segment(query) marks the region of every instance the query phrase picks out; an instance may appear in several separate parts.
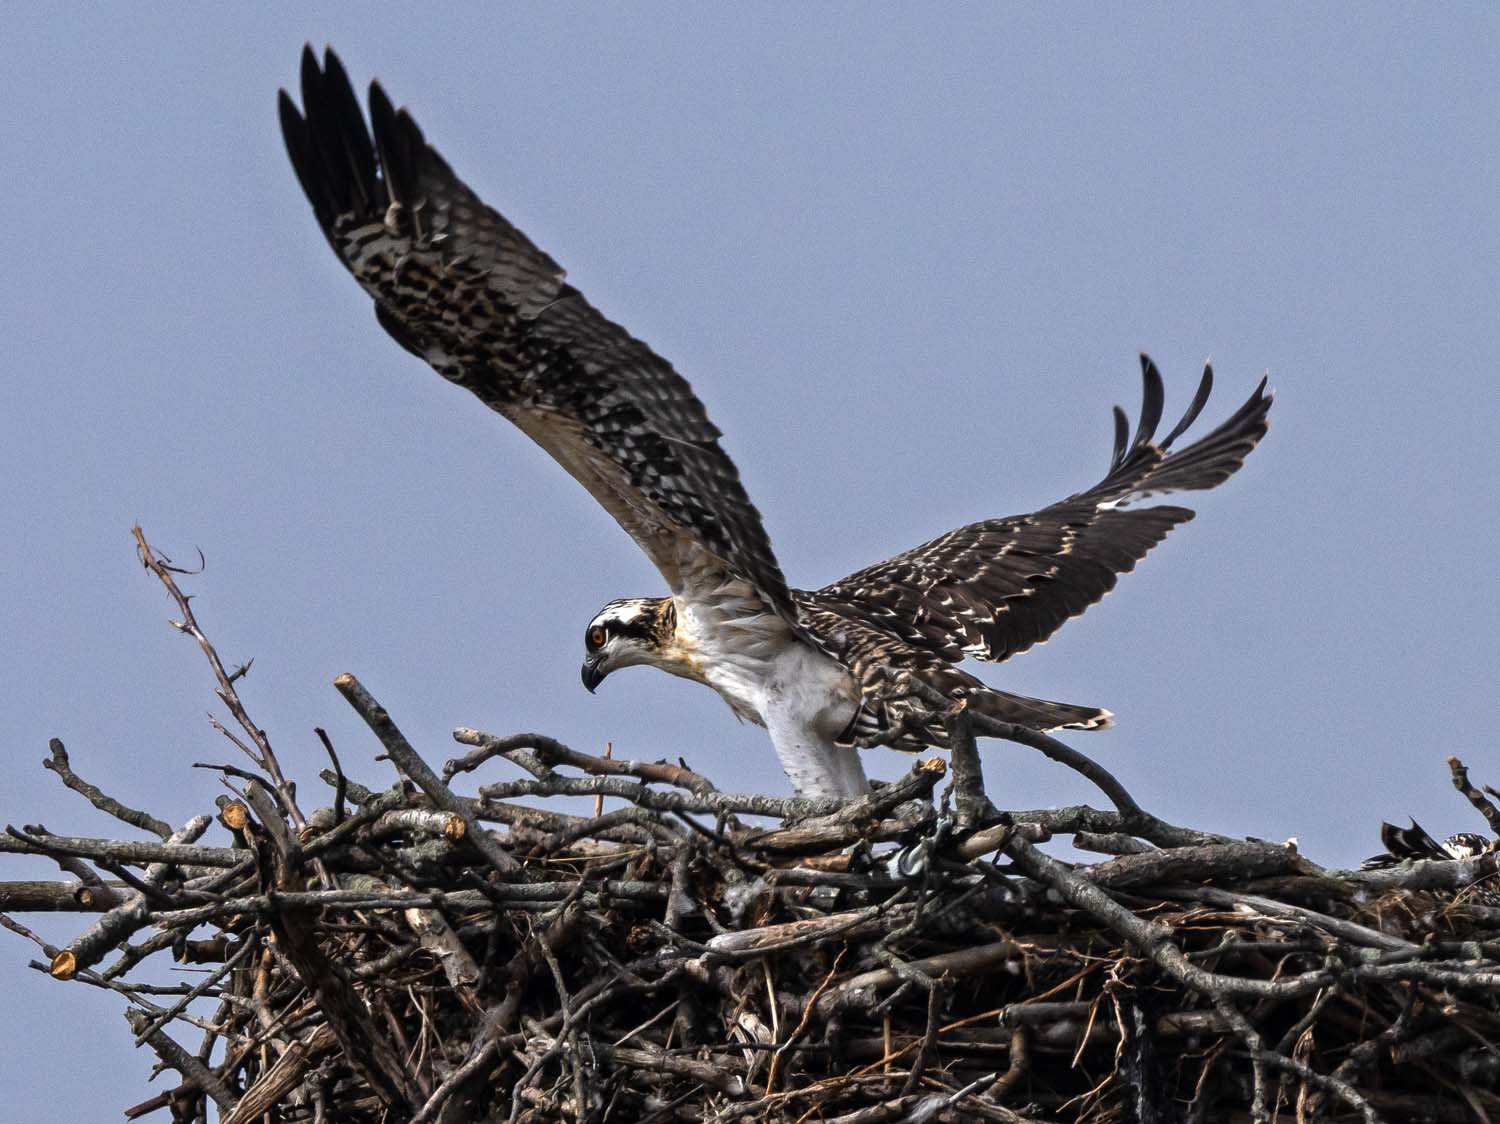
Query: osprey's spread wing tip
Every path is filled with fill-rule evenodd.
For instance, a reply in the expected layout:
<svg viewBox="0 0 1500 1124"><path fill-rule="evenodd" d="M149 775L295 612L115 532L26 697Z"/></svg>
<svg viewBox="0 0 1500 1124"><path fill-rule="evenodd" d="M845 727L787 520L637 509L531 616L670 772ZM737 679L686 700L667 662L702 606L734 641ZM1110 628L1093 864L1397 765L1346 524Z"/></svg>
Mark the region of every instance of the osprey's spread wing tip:
<svg viewBox="0 0 1500 1124"><path fill-rule="evenodd" d="M1153 360L1145 353L1140 353L1143 383L1142 404L1134 438L1126 442L1127 419L1121 407L1117 405L1113 408L1115 427L1115 442L1109 465L1110 474L1118 469L1133 455L1166 454L1176 440L1198 419L1213 390L1214 374L1212 363L1206 362L1196 391L1186 410L1165 437L1157 441L1155 434L1163 413L1165 396L1163 379ZM1270 397L1262 394L1266 383L1263 379L1251 400Z"/></svg>
<svg viewBox="0 0 1500 1124"><path fill-rule="evenodd" d="M1140 357L1143 384L1142 405L1132 446L1140 447L1150 442L1160 421L1165 401L1164 383L1156 364L1143 352Z"/></svg>
<svg viewBox="0 0 1500 1124"><path fill-rule="evenodd" d="M832 613L855 617L912 648L955 663L967 656L998 662L1044 640L1115 587L1118 575L1129 571L1176 526L1193 518L1190 508L1165 504L1132 506L1155 495L1215 487L1235 472L1266 430L1270 398L1263 383L1219 428L1175 452L1171 446L1201 415L1213 386L1213 368L1206 364L1195 394L1182 416L1162 440L1155 437L1165 408L1162 378L1151 358L1141 355L1143 401L1133 436L1124 410L1113 410L1114 440L1108 473L1097 485L1033 513L971 523L834 583L808 596Z"/></svg>
<svg viewBox="0 0 1500 1124"><path fill-rule="evenodd" d="M1175 439L1188 429L1198 417L1210 396L1213 386L1213 369L1211 363L1205 363L1203 374L1193 400L1177 424L1161 442L1161 448L1168 449Z"/></svg>
<svg viewBox="0 0 1500 1124"><path fill-rule="evenodd" d="M369 122L368 126L346 69L331 47L325 49L321 62L310 43L303 47L300 62L301 110L284 88L278 92L278 109L283 136L291 163L324 231L333 241L335 224L345 215L356 221L382 221L391 201L412 207L422 196L421 175L441 162L427 145L420 128L407 110L396 108L377 79L368 88ZM440 169L447 178L454 178L444 164Z"/></svg>
<svg viewBox="0 0 1500 1124"><path fill-rule="evenodd" d="M1142 410L1135 437L1126 448L1121 448L1121 413L1116 406L1116 443L1105 479L1084 495L1096 497L1103 506L1122 506L1168 492L1211 489L1236 472L1269 428L1268 412L1273 401L1264 376L1246 401L1218 427L1182 450L1172 451L1173 443L1198 419L1215 385L1212 363L1206 363L1194 397L1181 418L1165 437L1156 441L1154 432L1162 411L1160 376L1149 357L1142 355L1144 387Z"/></svg>
<svg viewBox="0 0 1500 1124"><path fill-rule="evenodd" d="M304 45L300 67L301 110L284 88L278 91L278 112L284 143L299 182L326 237L342 257L344 252L334 232L340 216L352 215L367 219L379 217L388 202L370 134L348 77L336 53L327 47L321 66L311 44Z"/></svg>

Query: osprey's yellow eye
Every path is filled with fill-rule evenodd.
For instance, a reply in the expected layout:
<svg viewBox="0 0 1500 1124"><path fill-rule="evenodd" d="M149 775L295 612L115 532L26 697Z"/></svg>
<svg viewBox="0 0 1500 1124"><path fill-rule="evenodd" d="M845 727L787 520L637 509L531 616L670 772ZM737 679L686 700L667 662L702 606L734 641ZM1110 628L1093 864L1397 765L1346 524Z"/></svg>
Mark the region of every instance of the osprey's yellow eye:
<svg viewBox="0 0 1500 1124"><path fill-rule="evenodd" d="M602 646L606 639L606 633L604 629L598 625L591 629L587 638L590 649L596 649Z"/></svg>

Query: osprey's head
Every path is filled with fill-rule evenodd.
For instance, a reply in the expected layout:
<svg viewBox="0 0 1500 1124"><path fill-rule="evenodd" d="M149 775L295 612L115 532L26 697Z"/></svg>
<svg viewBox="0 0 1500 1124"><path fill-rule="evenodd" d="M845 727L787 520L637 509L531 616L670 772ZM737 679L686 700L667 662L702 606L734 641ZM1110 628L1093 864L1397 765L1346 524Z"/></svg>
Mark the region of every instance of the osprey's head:
<svg viewBox="0 0 1500 1124"><path fill-rule="evenodd" d="M582 682L591 693L610 672L621 668L641 664L661 665L664 647L669 643L675 629L675 608L671 598L630 598L611 601L590 622L585 633L586 656L582 666Z"/></svg>

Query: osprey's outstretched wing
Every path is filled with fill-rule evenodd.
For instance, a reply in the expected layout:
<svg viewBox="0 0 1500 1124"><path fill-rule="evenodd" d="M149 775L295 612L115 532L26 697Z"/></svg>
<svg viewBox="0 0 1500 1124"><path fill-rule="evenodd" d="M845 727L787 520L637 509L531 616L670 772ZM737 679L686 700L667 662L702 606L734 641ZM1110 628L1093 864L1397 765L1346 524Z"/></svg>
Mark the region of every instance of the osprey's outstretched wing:
<svg viewBox="0 0 1500 1124"><path fill-rule="evenodd" d="M1065 622L1102 598L1171 528L1194 517L1191 509L1175 506L1127 507L1154 494L1212 488L1234 473L1265 432L1271 399L1263 380L1247 401L1222 425L1188 447L1169 453L1172 443L1195 421L1212 388L1212 370L1206 367L1195 398L1183 417L1164 439L1154 440L1163 405L1162 380L1154 364L1143 355L1144 403L1133 439L1122 411L1115 407L1116 444L1107 475L1095 486L1034 513L983 521L955 529L929 542L857 572L813 593L799 594L806 612L820 611L872 626L894 642L954 663L968 656L999 662L1046 639ZM862 680L866 677L858 660L850 662ZM880 658L874 650L865 661Z"/></svg>
<svg viewBox="0 0 1500 1124"><path fill-rule="evenodd" d="M377 83L370 86L371 135L342 65L330 49L320 64L309 46L301 59L302 111L283 90L279 102L283 135L299 180L333 249L374 300L378 320L403 346L517 424L589 490L650 557L675 593L732 576L747 581L778 615L795 626L795 610L760 519L699 400L669 364L600 313L564 280L564 270L455 176L404 109L395 110Z"/></svg>
<svg viewBox="0 0 1500 1124"><path fill-rule="evenodd" d="M941 713L936 713L928 700L909 688L908 678L945 698L966 697L973 711L997 720L1043 731L1059 729L1101 729L1111 725L1111 714L1104 709L1026 697L992 688L931 648L906 643L845 604L824 601L820 593L797 593L807 633L849 668L858 685L861 699L853 717L837 741L860 746L884 743L896 749L916 752L928 745L946 747L947 737Z"/></svg>

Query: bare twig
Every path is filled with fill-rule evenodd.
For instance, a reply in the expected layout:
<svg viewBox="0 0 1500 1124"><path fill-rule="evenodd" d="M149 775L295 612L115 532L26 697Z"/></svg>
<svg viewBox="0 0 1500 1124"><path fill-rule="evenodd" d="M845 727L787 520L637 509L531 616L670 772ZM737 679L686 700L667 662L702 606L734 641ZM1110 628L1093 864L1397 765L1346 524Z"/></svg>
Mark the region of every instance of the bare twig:
<svg viewBox="0 0 1500 1124"><path fill-rule="evenodd" d="M170 825L144 812L130 808L79 777L72 771L69 758L61 739L53 738L49 742L50 756L43 761L43 766L58 775L64 785L84 796L97 808L129 825L151 832L164 840L173 833Z"/></svg>
<svg viewBox="0 0 1500 1124"><path fill-rule="evenodd" d="M173 625L198 643L218 682L217 695L255 747L247 753L272 781L283 806L298 828L304 824L296 804L294 788L282 773L278 759L265 733L251 720L240 699L235 686L235 678L226 669L215 648L201 629L191 607L191 600L180 591L172 575L184 572L156 554L138 525L132 529L141 563L160 580L176 604L182 618Z"/></svg>

